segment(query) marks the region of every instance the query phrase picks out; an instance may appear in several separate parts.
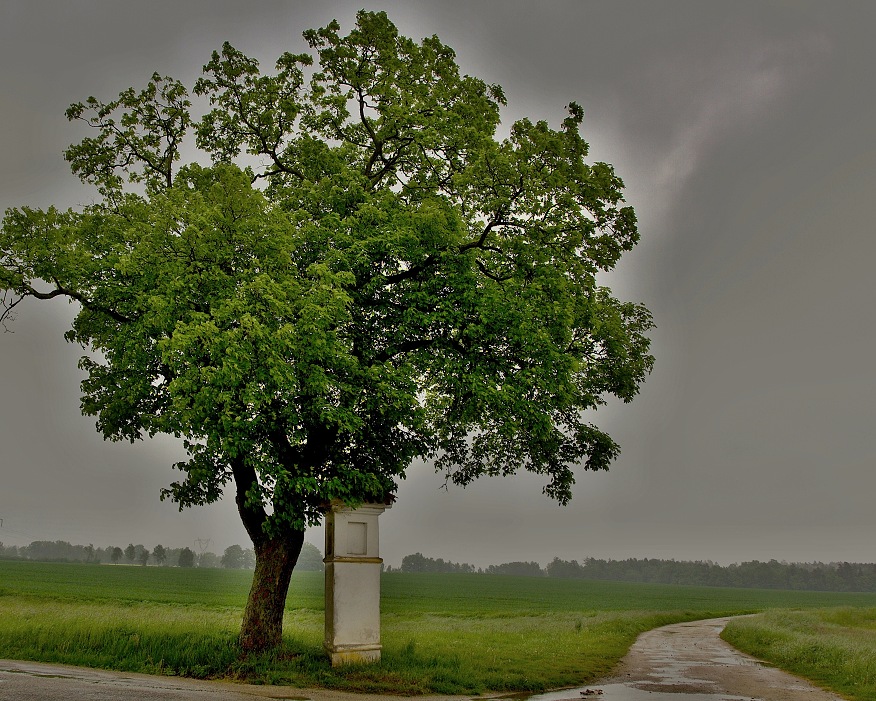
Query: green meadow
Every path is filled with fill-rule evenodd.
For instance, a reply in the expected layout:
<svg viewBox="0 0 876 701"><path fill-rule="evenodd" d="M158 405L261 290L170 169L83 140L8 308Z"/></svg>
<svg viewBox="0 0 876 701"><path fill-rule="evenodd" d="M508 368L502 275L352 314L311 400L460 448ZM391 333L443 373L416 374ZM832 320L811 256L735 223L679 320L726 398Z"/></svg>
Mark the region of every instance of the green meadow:
<svg viewBox="0 0 876 701"><path fill-rule="evenodd" d="M383 660L377 665L332 669L323 655L323 574L307 572L294 574L286 613L284 647L271 656L241 657L235 641L252 573L240 571L0 561L0 658L36 660L138 672L389 693L483 693L489 691L539 690L586 684L609 673L640 632L672 622L766 610L820 616L827 610L845 611L850 621L860 612L874 618L876 595L696 587L478 575L384 573L382 581L382 620Z"/></svg>
<svg viewBox="0 0 876 701"><path fill-rule="evenodd" d="M863 701L876 701L876 608L841 607L837 608L806 610L770 610L758 615L731 621L725 629L722 637L739 649L852 699Z"/></svg>

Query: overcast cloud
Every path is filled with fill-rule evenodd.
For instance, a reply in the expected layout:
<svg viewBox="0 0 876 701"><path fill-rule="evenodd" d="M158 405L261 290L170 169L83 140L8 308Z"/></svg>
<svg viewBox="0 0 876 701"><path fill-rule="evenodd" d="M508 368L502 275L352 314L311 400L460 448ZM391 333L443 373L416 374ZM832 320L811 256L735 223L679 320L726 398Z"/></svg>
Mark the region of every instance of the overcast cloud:
<svg viewBox="0 0 876 701"><path fill-rule="evenodd" d="M595 158L615 164L639 217L642 242L607 280L621 297L644 302L655 315L656 369L633 404L606 407L596 419L621 445L623 454L608 473L580 473L572 504L561 508L543 496L538 478L495 479L447 491L428 465L414 465L394 507L382 517L382 556L393 565L412 552L482 565L517 560L647 557L736 561L752 559L876 561L876 492L874 316L876 242L872 214L876 176L876 96L874 88L876 5L869 3L739 2L399 2L372 3L367 9L385 9L404 34L418 38L435 33L456 50L462 70L504 87L508 98L505 124L525 115L558 124L570 99L584 105L583 132ZM227 40L268 67L284 50L303 51L302 31L337 18L347 30L362 2L118 2L3 0L0 17L0 206L75 206L94 197L70 173L60 153L84 134L64 119L65 107L90 95L107 100L158 71L192 83L212 51ZM181 513L157 495L171 479L180 448L167 439L132 445L104 443L78 408L79 350L61 338L73 311L65 303L24 303L12 333L0 335L0 541L21 546L39 538L124 547L129 542L179 547L210 538L214 552L247 540L231 501ZM317 529L307 537L321 545Z"/></svg>

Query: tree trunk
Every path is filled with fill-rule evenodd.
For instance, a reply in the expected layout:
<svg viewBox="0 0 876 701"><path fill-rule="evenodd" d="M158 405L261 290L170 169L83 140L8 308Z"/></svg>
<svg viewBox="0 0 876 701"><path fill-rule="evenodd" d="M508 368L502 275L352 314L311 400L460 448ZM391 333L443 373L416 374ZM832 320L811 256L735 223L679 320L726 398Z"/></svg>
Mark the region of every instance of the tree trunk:
<svg viewBox="0 0 876 701"><path fill-rule="evenodd" d="M239 642L244 652L262 652L278 647L282 641L282 627L285 604L292 572L301 550L304 539L304 531L292 531L284 535L271 538L264 536L255 544L256 565L251 589L244 613Z"/></svg>

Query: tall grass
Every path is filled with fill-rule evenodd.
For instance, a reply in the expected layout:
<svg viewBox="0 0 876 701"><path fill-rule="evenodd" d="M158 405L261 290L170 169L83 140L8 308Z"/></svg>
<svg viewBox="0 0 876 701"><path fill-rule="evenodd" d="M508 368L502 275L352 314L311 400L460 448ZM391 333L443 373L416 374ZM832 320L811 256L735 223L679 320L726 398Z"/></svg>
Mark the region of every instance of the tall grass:
<svg viewBox="0 0 876 701"><path fill-rule="evenodd" d="M798 610L771 610L755 616L731 621L721 636L737 648L835 691L857 701L876 701L876 608L855 608L845 607L840 609Z"/></svg>
<svg viewBox="0 0 876 701"><path fill-rule="evenodd" d="M538 690L588 683L609 672L641 631L672 622L781 607L876 606L876 595L768 591L475 575L385 574L382 580L382 661L377 665L332 669L323 653L323 583L321 573L294 573L287 606L283 648L272 655L244 657L235 641L252 573L235 571L13 562L0 562L0 658L28 659L150 673L238 679L253 682L327 687L386 693L478 693L490 690Z"/></svg>
<svg viewBox="0 0 876 701"><path fill-rule="evenodd" d="M149 603L124 605L105 603L83 603L50 601L5 596L0 598L0 654L7 658L36 660L159 674L170 673L203 678L215 673L215 669L232 664L236 658L235 639L241 617L235 613L181 606L158 605Z"/></svg>

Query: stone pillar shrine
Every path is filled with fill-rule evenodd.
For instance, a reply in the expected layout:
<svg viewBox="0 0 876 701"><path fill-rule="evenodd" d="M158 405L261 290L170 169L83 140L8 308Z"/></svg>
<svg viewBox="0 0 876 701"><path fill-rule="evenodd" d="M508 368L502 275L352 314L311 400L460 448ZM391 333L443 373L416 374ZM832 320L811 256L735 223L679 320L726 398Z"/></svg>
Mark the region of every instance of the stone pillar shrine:
<svg viewBox="0 0 876 701"><path fill-rule="evenodd" d="M377 662L381 655L380 632L380 577L383 561L379 556L378 518L389 505L368 503L354 510L339 502L333 502L326 513L325 532L325 637L324 646L331 659L332 666L353 663Z"/></svg>

